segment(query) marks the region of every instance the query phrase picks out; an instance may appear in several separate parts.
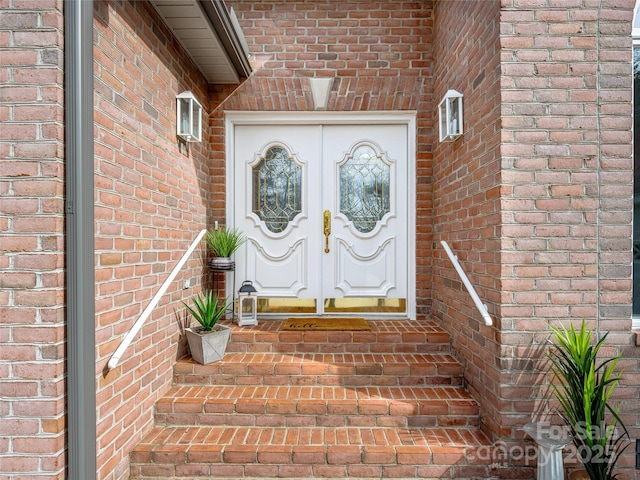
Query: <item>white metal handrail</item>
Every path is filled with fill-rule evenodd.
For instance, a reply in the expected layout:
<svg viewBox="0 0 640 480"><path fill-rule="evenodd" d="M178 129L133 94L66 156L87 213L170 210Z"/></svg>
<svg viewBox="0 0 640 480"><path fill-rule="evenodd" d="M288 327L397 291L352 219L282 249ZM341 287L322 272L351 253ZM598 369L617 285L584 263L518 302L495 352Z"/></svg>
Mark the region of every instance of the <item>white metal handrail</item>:
<svg viewBox="0 0 640 480"><path fill-rule="evenodd" d="M201 231L161 286L141 315L123 339L119 346L113 354L108 363L108 369L111 370L117 366L122 356L131 343L133 339L158 303L161 298L164 294L183 266L196 248L206 233L206 228Z"/></svg>
<svg viewBox="0 0 640 480"><path fill-rule="evenodd" d="M482 303L482 302L461 266L456 255L454 255L446 241L442 240L441 243L453 265L471 297L476 307L482 316L486 325L492 325L493 323L492 319L489 315L487 305Z"/></svg>

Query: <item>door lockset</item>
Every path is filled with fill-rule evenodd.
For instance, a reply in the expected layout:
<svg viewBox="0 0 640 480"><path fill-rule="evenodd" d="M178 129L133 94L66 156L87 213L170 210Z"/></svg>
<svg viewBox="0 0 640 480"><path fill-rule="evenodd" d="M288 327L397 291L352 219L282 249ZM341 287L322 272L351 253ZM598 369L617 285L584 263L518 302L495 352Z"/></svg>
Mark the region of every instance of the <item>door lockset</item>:
<svg viewBox="0 0 640 480"><path fill-rule="evenodd" d="M323 216L324 221L323 221L325 241L325 246L324 253L330 253L329 244L329 237L331 233L331 213L329 210L325 210Z"/></svg>

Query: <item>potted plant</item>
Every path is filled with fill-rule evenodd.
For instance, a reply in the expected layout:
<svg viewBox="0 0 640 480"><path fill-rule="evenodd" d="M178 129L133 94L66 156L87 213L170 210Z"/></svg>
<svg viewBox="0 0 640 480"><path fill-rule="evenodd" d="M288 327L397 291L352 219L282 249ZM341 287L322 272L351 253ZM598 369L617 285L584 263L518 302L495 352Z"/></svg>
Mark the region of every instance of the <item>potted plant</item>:
<svg viewBox="0 0 640 480"><path fill-rule="evenodd" d="M572 324L568 331L565 327L557 328L552 327L554 348L548 354L551 364L551 370L556 376L557 384L551 384L560 405L560 415L569 431L581 462L591 480L613 480L617 477L614 471L618 458L628 445L629 434L618 414L620 406L614 407L611 402L611 396L620 379L620 374L613 373L620 356L598 361L598 353L608 334L603 335L593 346L591 343L592 331L587 329L583 319L580 330L576 331Z"/></svg>
<svg viewBox="0 0 640 480"><path fill-rule="evenodd" d="M215 255L211 265L223 268L231 264L230 258L237 249L246 242L246 236L239 229L235 228L225 229L227 228L220 228L216 230L208 230L206 234L206 241L208 246Z"/></svg>
<svg viewBox="0 0 640 480"><path fill-rule="evenodd" d="M228 326L218 325L218 320L224 315L231 302L226 299L222 300L211 291L207 291L193 298L193 307L183 302L187 310L201 326L194 328L186 328L185 330L191 354L194 360L202 364L206 364L221 360L225 353L231 330Z"/></svg>

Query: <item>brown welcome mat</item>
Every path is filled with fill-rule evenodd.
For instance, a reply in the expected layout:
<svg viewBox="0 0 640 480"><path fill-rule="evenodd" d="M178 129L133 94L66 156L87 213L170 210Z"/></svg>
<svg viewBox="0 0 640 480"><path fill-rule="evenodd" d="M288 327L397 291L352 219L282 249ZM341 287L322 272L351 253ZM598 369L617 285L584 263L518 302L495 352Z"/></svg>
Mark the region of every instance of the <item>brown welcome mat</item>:
<svg viewBox="0 0 640 480"><path fill-rule="evenodd" d="M300 318L290 318L285 320L281 328L282 330L305 331L369 331L370 327L367 321L363 318L337 318L305 317Z"/></svg>

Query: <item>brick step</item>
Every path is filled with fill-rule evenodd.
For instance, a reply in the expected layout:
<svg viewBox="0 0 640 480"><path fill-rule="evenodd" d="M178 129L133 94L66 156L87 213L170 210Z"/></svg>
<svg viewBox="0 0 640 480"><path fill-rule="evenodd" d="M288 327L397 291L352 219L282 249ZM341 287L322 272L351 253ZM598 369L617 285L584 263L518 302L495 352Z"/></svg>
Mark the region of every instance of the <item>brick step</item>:
<svg viewBox="0 0 640 480"><path fill-rule="evenodd" d="M343 427L347 426L390 427L429 427L452 428L477 426L479 422L478 404L463 389L452 387L393 387L361 387L353 388L322 386L313 387L279 386L266 387L254 386L212 386L208 387L186 386L175 386L156 403L156 425L212 425L286 427Z"/></svg>
<svg viewBox="0 0 640 480"><path fill-rule="evenodd" d="M371 331L304 331L306 332L281 330L284 320L263 320L256 326L239 327L226 321L225 324L233 328L227 352L308 353L408 353L449 352L450 338L447 332L433 322L412 320L369 320Z"/></svg>
<svg viewBox="0 0 640 480"><path fill-rule="evenodd" d="M440 429L408 429L393 427L299 427L292 428L212 426L195 427L155 427L134 450L131 456L131 478L137 480L160 478L184 479L203 478L239 479L244 478L332 478L336 479L373 478L425 478L454 479L491 478L491 449L489 440L477 429L444 430Z"/></svg>
<svg viewBox="0 0 640 480"><path fill-rule="evenodd" d="M174 367L174 379L176 384L205 385L293 385L392 386L444 385L460 385L462 381L462 365L452 356L444 353L430 354L350 353L309 353L287 354L255 353L227 353L222 361L206 365L197 364L188 356L177 362Z"/></svg>
<svg viewBox="0 0 640 480"><path fill-rule="evenodd" d="M433 323L402 320L370 321L371 331L294 332L281 330L283 321L271 320L250 328L233 325L227 352L222 361L207 365L196 364L188 355L174 366L174 387L156 403L156 426L131 454L131 478L143 480L157 478L181 480L202 478L247 479L294 478L354 479L363 478L416 478L467 479L490 478L493 473L491 449L488 441L479 430L479 406L462 387L463 368L449 352L449 336Z"/></svg>

